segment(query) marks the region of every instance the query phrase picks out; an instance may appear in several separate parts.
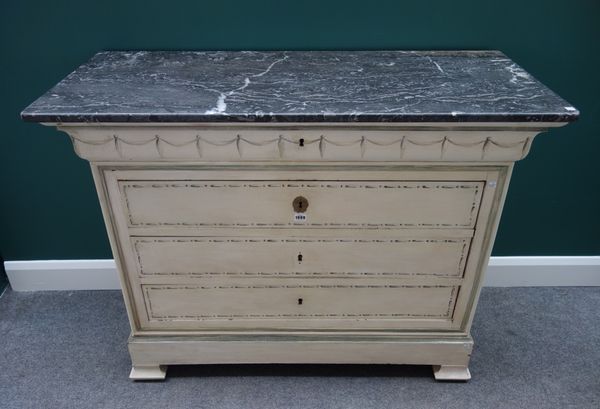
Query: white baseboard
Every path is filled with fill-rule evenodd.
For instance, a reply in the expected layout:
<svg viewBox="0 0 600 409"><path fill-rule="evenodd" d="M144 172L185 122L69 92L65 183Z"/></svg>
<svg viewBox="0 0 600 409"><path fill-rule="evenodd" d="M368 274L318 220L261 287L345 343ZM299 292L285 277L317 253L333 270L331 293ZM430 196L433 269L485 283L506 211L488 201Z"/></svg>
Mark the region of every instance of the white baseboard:
<svg viewBox="0 0 600 409"><path fill-rule="evenodd" d="M558 286L600 286L600 256L528 256L526 257L492 257L489 264L484 281L484 286L497 287Z"/></svg>
<svg viewBox="0 0 600 409"><path fill-rule="evenodd" d="M490 261L484 282L484 286L499 287L546 286L600 286L600 256L577 256L541 257L492 257ZM110 260L41 260L39 261L6 261L4 264L12 289L16 291L72 290L96 290L121 289L114 261Z"/></svg>
<svg viewBox="0 0 600 409"><path fill-rule="evenodd" d="M25 261L5 261L4 265L11 287L15 291L77 290L98 290L117 289L121 288L114 260L109 259L105 260L47 260Z"/></svg>

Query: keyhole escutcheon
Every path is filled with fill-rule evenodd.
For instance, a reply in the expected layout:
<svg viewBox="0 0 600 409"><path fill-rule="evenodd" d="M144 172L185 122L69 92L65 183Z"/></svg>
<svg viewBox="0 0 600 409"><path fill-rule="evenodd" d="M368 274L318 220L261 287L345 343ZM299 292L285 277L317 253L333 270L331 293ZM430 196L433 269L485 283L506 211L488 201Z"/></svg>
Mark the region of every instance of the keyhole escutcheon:
<svg viewBox="0 0 600 409"><path fill-rule="evenodd" d="M309 204L307 199L301 196L299 196L294 199L292 204L293 208L296 213L302 213L306 212L307 208L308 208Z"/></svg>
<svg viewBox="0 0 600 409"><path fill-rule="evenodd" d="M298 298L297 303L298 301L298 305L302 305L303 304L303 300L302 298Z"/></svg>
<svg viewBox="0 0 600 409"><path fill-rule="evenodd" d="M297 257L299 263L301 263L303 259L303 256L300 252Z"/></svg>

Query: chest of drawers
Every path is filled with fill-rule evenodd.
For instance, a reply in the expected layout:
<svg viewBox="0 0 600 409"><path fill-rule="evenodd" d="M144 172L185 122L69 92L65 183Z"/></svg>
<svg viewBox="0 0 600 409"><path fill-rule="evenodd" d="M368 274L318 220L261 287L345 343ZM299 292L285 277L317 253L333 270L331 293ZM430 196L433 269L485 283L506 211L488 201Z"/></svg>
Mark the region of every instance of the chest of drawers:
<svg viewBox="0 0 600 409"><path fill-rule="evenodd" d="M372 363L433 365L436 379L469 380L468 364L473 344L469 332L514 162L526 156L536 133L575 119L578 112L498 52L413 53L393 52L265 53L112 53L100 53L22 113L24 119L53 124L70 135L77 154L90 162L121 280L132 332L129 342L133 379L164 379L167 365L215 363Z"/></svg>

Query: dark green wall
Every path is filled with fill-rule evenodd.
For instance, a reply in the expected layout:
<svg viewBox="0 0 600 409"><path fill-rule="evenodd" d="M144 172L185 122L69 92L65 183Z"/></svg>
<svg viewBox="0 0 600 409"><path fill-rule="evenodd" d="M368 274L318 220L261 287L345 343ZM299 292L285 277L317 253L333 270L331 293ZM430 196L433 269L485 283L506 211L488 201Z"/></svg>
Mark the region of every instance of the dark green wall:
<svg viewBox="0 0 600 409"><path fill-rule="evenodd" d="M0 297L1 297L4 291L4 290L8 284L8 279L6 273L4 269L4 261L1 256L0 259Z"/></svg>
<svg viewBox="0 0 600 409"><path fill-rule="evenodd" d="M0 251L6 260L39 259L107 258L111 255L87 162L76 157L67 136L51 128L20 122L19 111L99 50L114 49L500 49L581 111L581 119L575 124L546 133L536 139L529 158L517 164L494 252L495 255L600 255L600 2L596 0L573 0L569 2L555 0L451 1L357 1L353 0L267 1L190 1L125 0L79 1L4 0L0 6Z"/></svg>

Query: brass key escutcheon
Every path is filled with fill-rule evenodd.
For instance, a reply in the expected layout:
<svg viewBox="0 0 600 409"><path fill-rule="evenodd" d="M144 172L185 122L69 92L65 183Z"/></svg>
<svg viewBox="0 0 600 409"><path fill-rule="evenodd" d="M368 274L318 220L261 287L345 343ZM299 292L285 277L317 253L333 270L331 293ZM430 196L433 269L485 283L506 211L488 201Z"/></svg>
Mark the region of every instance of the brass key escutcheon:
<svg viewBox="0 0 600 409"><path fill-rule="evenodd" d="M294 199L292 204L293 208L296 213L302 213L306 212L307 209L309 204L307 199L301 196L299 196Z"/></svg>

